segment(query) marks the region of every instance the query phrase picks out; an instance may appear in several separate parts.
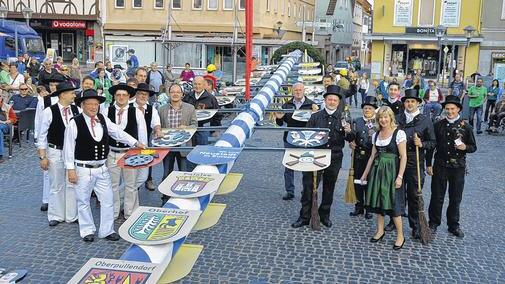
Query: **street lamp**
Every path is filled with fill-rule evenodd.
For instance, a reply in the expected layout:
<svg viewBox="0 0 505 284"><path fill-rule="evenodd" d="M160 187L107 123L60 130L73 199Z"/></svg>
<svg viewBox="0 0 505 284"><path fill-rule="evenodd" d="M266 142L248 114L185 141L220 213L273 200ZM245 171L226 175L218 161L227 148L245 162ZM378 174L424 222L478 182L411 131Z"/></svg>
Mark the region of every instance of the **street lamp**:
<svg viewBox="0 0 505 284"><path fill-rule="evenodd" d="M7 17L8 12L8 8L3 5L1 5L0 8L0 17L2 20L2 26L4 26L4 21Z"/></svg>
<svg viewBox="0 0 505 284"><path fill-rule="evenodd" d="M23 16L25 19L28 26L29 26L29 22L32 17L33 13L33 11L30 7L27 7L23 8L22 12Z"/></svg>
<svg viewBox="0 0 505 284"><path fill-rule="evenodd" d="M476 29L472 26L466 26L464 29L464 31L466 39L466 45L464 57L463 66L463 76L466 76L465 71L466 65L467 51L470 44L471 39L473 36Z"/></svg>
<svg viewBox="0 0 505 284"><path fill-rule="evenodd" d="M438 81L440 73L442 57L442 51L441 38L445 36L447 29L446 27L442 25L438 25L436 29L436 35L438 40L439 54L438 58L437 77L437 81Z"/></svg>

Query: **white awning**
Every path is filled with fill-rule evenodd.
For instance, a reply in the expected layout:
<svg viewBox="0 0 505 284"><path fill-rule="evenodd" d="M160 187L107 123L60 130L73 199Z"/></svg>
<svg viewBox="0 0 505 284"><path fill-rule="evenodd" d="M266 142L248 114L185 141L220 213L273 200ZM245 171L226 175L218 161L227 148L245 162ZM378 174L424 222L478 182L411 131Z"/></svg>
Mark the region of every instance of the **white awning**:
<svg viewBox="0 0 505 284"><path fill-rule="evenodd" d="M438 38L435 36L420 36L405 34L391 35L393 34L367 34L362 37L367 40L401 41L406 41L427 42L438 42ZM442 41L446 43L451 42L457 43L466 44L467 40L466 37L460 36L447 36L442 38ZM475 43L480 43L485 40L481 37L475 37L470 39L470 42Z"/></svg>

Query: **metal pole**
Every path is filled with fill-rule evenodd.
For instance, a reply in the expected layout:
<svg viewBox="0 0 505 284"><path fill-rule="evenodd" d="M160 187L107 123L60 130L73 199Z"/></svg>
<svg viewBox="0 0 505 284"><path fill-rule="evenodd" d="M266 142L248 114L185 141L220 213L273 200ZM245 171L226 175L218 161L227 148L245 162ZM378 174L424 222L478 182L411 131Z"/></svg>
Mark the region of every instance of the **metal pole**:
<svg viewBox="0 0 505 284"><path fill-rule="evenodd" d="M234 1L233 6L234 4L234 25L232 42L233 56L232 60L233 64L232 69L232 82L234 83L237 79L237 63L238 49L237 45L238 33L238 16L237 9L238 9L237 5L237 1Z"/></svg>
<svg viewBox="0 0 505 284"><path fill-rule="evenodd" d="M280 88L280 84L286 80L288 74L302 55L301 50L296 50L283 59L282 63L265 86L259 92L255 98L251 101L247 110L239 114L231 123L231 125L216 143L215 146L222 147L242 147L246 139L250 137L254 128L256 123L262 119L266 108L273 99L275 92ZM119 259L129 261L138 261L156 263L164 267L168 265L185 240L186 236L172 243L153 246L132 244ZM172 198L162 207L167 208L193 209L204 211L212 200L214 194L202 197L188 200L187 198L182 203L180 198ZM193 172L216 173L221 173L225 174L229 172L233 165L233 161L231 163L217 166L197 165Z"/></svg>
<svg viewBox="0 0 505 284"><path fill-rule="evenodd" d="M18 44L18 26L17 21L14 21L15 25L15 55L17 59L18 55L18 47L19 49Z"/></svg>
<svg viewBox="0 0 505 284"><path fill-rule="evenodd" d="M306 33L305 16L305 12L306 14L305 8L305 4L303 7L302 27L302 42L306 43Z"/></svg>
<svg viewBox="0 0 505 284"><path fill-rule="evenodd" d="M171 23L172 13L172 1L170 0L168 2L168 20L167 24L168 42L168 62L171 63L172 63L172 57L171 59L172 51L171 53L172 45L171 41L172 37L172 27Z"/></svg>
<svg viewBox="0 0 505 284"><path fill-rule="evenodd" d="M252 42L253 38L253 9L254 5L253 4L253 0L246 0L246 9L245 13L246 23L246 61L245 88L245 98L248 102L250 99L251 94L250 89L251 67L252 57L253 52L252 51L253 46Z"/></svg>
<svg viewBox="0 0 505 284"><path fill-rule="evenodd" d="M450 59L450 78L449 85L454 79L454 69L456 64L452 63L454 62L455 52L455 44L456 43L452 42L452 47Z"/></svg>
<svg viewBox="0 0 505 284"><path fill-rule="evenodd" d="M463 63L463 76L462 78L465 83L466 74L467 76L466 72L465 67L466 69L466 63L467 51L469 47L470 43L470 39L468 37L467 41L464 54Z"/></svg>
<svg viewBox="0 0 505 284"><path fill-rule="evenodd" d="M438 40L438 44L439 50L438 58L437 73L437 83L439 80L440 73L442 54L442 48L441 39L439 36Z"/></svg>

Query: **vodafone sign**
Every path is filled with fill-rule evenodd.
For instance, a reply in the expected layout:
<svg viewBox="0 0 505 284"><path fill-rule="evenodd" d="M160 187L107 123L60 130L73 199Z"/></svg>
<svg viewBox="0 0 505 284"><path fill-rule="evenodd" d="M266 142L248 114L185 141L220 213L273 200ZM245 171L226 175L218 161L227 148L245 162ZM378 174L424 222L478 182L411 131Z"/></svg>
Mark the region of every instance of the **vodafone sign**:
<svg viewBox="0 0 505 284"><path fill-rule="evenodd" d="M86 22L84 21L75 21L57 20L53 20L52 23L52 28L57 29L86 29Z"/></svg>

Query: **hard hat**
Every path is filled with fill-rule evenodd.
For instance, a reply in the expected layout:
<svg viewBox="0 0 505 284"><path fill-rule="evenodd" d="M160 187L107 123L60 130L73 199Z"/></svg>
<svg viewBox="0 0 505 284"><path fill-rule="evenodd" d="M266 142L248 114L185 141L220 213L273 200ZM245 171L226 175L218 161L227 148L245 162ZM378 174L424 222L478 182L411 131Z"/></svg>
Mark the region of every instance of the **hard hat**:
<svg viewBox="0 0 505 284"><path fill-rule="evenodd" d="M347 76L347 72L348 73L346 69L340 69L339 72L339 74L343 76Z"/></svg>
<svg viewBox="0 0 505 284"><path fill-rule="evenodd" d="M207 69L207 72L213 72L217 70L217 67L213 64L209 64L206 69Z"/></svg>

